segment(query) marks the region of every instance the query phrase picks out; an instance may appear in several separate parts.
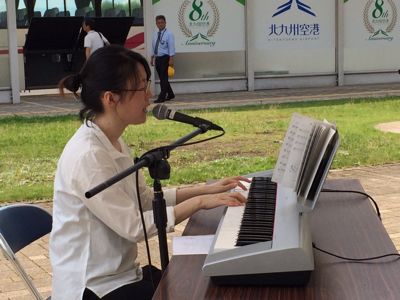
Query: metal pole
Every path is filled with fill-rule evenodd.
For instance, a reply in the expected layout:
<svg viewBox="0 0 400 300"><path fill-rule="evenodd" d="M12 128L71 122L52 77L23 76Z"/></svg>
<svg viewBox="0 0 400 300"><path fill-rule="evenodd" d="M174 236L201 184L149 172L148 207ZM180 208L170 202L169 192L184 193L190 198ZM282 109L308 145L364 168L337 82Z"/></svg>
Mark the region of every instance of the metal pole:
<svg viewBox="0 0 400 300"><path fill-rule="evenodd" d="M8 39L9 61L10 74L11 92L11 102L14 104L20 103L20 93L19 89L20 85L19 78L18 48L17 41L16 13L15 1L13 0L6 0L7 10L7 25Z"/></svg>

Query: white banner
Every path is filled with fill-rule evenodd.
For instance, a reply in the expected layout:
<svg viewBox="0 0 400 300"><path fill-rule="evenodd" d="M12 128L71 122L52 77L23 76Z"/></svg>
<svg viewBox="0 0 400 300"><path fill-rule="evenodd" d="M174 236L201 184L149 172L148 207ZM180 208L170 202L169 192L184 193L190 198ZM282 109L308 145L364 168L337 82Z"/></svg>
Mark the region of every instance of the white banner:
<svg viewBox="0 0 400 300"><path fill-rule="evenodd" d="M255 45L256 49L286 48L307 49L330 48L334 47L335 27L335 1L307 0L275 0L271 1L259 0L251 0L254 1L253 7L254 11L253 26L255 29Z"/></svg>
<svg viewBox="0 0 400 300"><path fill-rule="evenodd" d="M389 46L394 44L399 45L399 31L397 30L398 20L397 10L398 0L348 0L344 6L344 22L345 26L344 37L345 45L352 47L372 47L376 46L380 47L385 46Z"/></svg>
<svg viewBox="0 0 400 300"><path fill-rule="evenodd" d="M397 70L400 64L400 58L398 54L400 49L400 32L398 28L399 19L397 10L400 0L347 0L344 5L344 72L354 72L380 70Z"/></svg>
<svg viewBox="0 0 400 300"><path fill-rule="evenodd" d="M244 51L245 45L244 0L153 0L154 16L161 15L165 15L167 22L167 28L172 31L175 37L175 42L176 52L204 52L227 51Z"/></svg>

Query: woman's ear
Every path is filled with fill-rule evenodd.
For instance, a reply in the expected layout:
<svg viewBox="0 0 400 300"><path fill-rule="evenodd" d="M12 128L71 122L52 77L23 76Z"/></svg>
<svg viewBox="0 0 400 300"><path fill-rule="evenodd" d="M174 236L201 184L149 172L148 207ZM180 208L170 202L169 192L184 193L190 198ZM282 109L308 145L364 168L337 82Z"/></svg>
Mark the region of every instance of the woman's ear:
<svg viewBox="0 0 400 300"><path fill-rule="evenodd" d="M104 107L111 107L116 105L116 104L120 99L120 95L117 94L110 91L105 91L102 97L102 99Z"/></svg>

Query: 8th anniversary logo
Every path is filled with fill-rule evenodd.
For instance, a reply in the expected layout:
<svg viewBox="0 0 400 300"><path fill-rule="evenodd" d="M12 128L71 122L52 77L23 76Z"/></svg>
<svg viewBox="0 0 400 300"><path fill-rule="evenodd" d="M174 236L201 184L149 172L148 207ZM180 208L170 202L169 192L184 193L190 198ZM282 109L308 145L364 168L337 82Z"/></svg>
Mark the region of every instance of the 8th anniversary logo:
<svg viewBox="0 0 400 300"><path fill-rule="evenodd" d="M363 18L366 29L372 34L369 38L369 40L386 40L391 41L394 37L389 35L391 31L393 31L397 21L397 10L393 0L369 0L366 5L364 9Z"/></svg>
<svg viewBox="0 0 400 300"><path fill-rule="evenodd" d="M182 4L178 12L178 20L179 26L184 35L188 38L184 45L193 46L204 45L212 47L216 44L212 39L218 29L220 20L219 15L219 11L214 1L210 0L205 1L197 0L185 0Z"/></svg>

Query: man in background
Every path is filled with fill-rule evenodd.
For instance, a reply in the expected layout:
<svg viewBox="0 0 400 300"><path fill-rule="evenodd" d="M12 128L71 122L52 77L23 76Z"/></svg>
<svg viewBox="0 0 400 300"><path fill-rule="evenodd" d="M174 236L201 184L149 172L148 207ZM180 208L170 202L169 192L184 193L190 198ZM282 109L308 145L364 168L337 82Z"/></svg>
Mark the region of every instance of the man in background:
<svg viewBox="0 0 400 300"><path fill-rule="evenodd" d="M170 85L168 77L168 67L174 65L173 58L175 54L174 36L166 27L166 21L165 16L159 14L156 18L156 25L158 29L153 35L152 44L152 50L151 65L155 66L157 72L160 80L161 91L157 99L153 103L161 103L175 98L174 93Z"/></svg>
<svg viewBox="0 0 400 300"><path fill-rule="evenodd" d="M94 19L89 18L85 18L82 24L82 29L87 33L84 39L85 54L86 60L87 60L92 53L98 49L105 46L110 44L108 40L104 37L104 35L99 32L95 31L95 23Z"/></svg>

